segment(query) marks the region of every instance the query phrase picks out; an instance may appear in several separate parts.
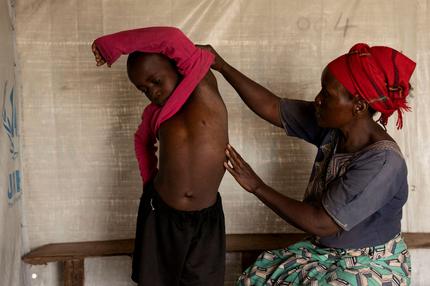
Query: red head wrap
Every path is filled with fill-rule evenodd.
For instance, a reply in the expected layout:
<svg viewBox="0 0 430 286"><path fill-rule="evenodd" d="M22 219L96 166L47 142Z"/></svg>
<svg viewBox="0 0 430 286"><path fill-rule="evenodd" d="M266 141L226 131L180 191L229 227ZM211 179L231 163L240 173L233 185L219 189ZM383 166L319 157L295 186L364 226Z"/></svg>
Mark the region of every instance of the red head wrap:
<svg viewBox="0 0 430 286"><path fill-rule="evenodd" d="M328 69L343 86L354 96L359 96L368 102L373 109L381 113L381 118L378 120L385 126L390 116L396 111L398 115L397 124L398 129L403 127L402 111L409 111L410 109L407 104L406 98L409 94L410 88L409 80L417 64L401 53L389 47L379 46L370 47L366 44L359 43L353 46L348 53L339 57L328 64Z"/></svg>

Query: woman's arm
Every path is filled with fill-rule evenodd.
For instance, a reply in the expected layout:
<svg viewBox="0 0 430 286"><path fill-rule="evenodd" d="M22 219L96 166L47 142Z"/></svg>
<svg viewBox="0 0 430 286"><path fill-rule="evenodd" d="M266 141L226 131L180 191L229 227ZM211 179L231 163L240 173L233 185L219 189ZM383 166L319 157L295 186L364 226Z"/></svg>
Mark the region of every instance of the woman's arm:
<svg viewBox="0 0 430 286"><path fill-rule="evenodd" d="M255 82L230 65L218 55L216 51L209 45L197 45L198 47L209 51L215 55L215 60L212 68L220 72L224 77L233 87L237 91L239 95L249 108L262 118L267 121L281 128L282 126L279 110L280 98L264 87Z"/></svg>
<svg viewBox="0 0 430 286"><path fill-rule="evenodd" d="M243 188L247 191L253 194L283 219L294 226L308 233L320 236L326 236L335 234L341 229L326 212L323 207L319 207L292 199L281 194L265 184L255 173L252 169L235 150L235 149L228 144L226 152L228 162L224 164L226 168Z"/></svg>

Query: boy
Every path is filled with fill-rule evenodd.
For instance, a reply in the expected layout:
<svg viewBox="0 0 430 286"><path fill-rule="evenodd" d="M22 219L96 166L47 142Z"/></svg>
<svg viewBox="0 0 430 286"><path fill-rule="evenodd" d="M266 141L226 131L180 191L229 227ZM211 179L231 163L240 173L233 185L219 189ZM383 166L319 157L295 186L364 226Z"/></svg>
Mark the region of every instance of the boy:
<svg viewBox="0 0 430 286"><path fill-rule="evenodd" d="M142 122L135 135L136 154L144 183L144 190L141 200L138 214L132 279L140 285L223 285L225 264L225 235L224 216L218 188L225 171L223 164L225 157L224 149L228 142L227 113L226 108L218 90L215 77L209 70L213 57L210 53L196 48L177 28L163 27L153 27L122 32L102 37L96 40L92 46L98 66L107 62L109 67L122 54L128 54L127 71L130 81L147 96L152 103L145 109ZM158 171L154 144L157 138L159 142L159 156Z"/></svg>

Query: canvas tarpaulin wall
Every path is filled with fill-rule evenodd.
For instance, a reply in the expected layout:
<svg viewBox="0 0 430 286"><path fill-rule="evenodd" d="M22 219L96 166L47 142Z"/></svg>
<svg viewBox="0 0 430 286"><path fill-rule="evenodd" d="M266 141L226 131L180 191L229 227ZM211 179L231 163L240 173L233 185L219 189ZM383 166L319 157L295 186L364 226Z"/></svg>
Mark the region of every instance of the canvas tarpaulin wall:
<svg viewBox="0 0 430 286"><path fill-rule="evenodd" d="M14 1L0 0L0 7L0 110L1 114L0 137L0 281L0 285L22 285L21 268L22 238L21 232L22 196L20 158L21 154L20 145L20 122L19 118L20 102L18 96L19 92L15 75L15 68L16 64L15 57L14 12Z"/></svg>
<svg viewBox="0 0 430 286"><path fill-rule="evenodd" d="M133 150L133 135L147 101L127 80L124 56L111 68L96 68L90 46L94 39L103 34L144 26L167 25L180 27L195 43L210 43L232 64L279 95L285 97L313 100L320 88L320 75L325 63L346 51L356 42L366 42L372 45L388 45L404 52L419 63L413 79L414 91L409 100L413 111L405 115L405 125L402 131L397 131L392 121L389 128L404 152L409 168L410 198L404 210L403 231L430 232L430 195L426 191L430 185L430 179L426 174L430 164L430 153L426 139L430 135L428 93L430 54L430 3L424 0L338 1L268 0L264 1L136 0L66 0L62 1L29 0L17 2L17 50L21 64L23 112L22 135L26 222L24 226L31 248L47 243L128 238L133 236L141 184ZM232 88L217 74L220 91L229 111L229 132L231 141L268 184L283 193L298 199L302 197L316 151L313 147L301 141L287 137L284 132L262 121L246 108ZM228 233L296 231L236 184L228 173L221 184ZM86 260L86 285L133 285L129 278L131 260L127 257ZM38 276L31 285L58 285L61 278L55 266L51 265L31 268ZM231 285L238 272L238 255L228 255L227 285ZM414 262L415 286L426 273L417 270L425 264L425 251L419 251Z"/></svg>

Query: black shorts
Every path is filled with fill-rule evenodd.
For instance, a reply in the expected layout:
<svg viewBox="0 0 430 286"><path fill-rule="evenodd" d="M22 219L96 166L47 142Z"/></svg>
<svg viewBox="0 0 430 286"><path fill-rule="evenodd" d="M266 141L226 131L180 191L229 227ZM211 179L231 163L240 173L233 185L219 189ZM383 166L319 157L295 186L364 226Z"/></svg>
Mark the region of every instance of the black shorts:
<svg viewBox="0 0 430 286"><path fill-rule="evenodd" d="M181 211L173 209L162 201L152 184L148 184L144 191L140 202L137 221L135 247L133 256L132 275L133 281L143 286L183 286L223 286L225 269L225 225L221 199L218 193L216 203L212 206L199 211Z"/></svg>

